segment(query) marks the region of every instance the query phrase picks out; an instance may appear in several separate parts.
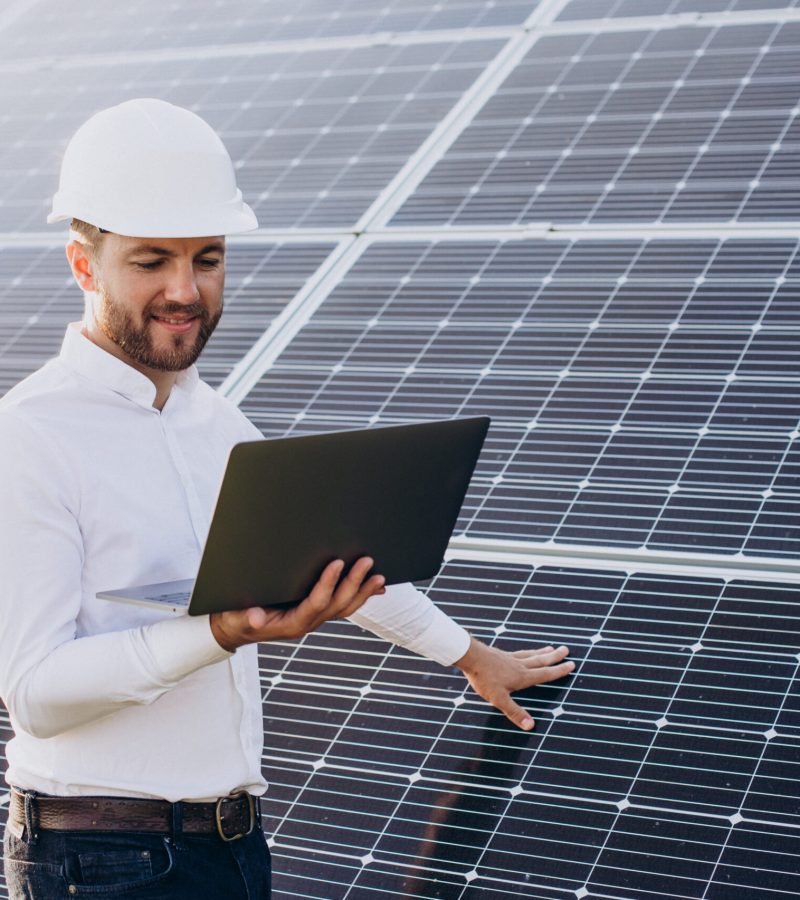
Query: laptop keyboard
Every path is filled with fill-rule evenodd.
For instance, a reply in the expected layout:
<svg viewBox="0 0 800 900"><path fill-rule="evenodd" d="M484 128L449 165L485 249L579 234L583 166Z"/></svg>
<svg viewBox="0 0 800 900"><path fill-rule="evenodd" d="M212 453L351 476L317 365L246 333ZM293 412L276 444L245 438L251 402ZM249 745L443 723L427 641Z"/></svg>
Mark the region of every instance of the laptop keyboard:
<svg viewBox="0 0 800 900"><path fill-rule="evenodd" d="M149 599L153 602L166 605L187 605L189 600L189 593L184 591L179 591L175 592L170 592L151 596Z"/></svg>

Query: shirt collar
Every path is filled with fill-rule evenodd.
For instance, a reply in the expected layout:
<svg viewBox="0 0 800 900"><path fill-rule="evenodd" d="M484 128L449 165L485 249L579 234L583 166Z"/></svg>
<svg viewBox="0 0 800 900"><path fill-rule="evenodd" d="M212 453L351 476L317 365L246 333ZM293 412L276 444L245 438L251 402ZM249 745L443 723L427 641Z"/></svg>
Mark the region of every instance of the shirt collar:
<svg viewBox="0 0 800 900"><path fill-rule="evenodd" d="M75 322L67 327L60 354L60 358L68 367L93 383L111 390L142 406L153 408L156 392L155 385L146 375L96 345L83 334L83 323ZM175 386L184 391L191 392L199 381L196 365L178 374Z"/></svg>

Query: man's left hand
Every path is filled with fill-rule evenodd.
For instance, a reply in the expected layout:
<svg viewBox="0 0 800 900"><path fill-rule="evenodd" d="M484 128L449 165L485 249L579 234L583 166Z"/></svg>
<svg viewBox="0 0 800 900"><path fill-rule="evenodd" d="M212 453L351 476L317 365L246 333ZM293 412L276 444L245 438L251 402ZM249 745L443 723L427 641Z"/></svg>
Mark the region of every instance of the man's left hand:
<svg viewBox="0 0 800 900"><path fill-rule="evenodd" d="M565 646L507 652L485 644L473 637L467 653L453 664L462 671L472 687L478 694L504 714L513 723L523 730L531 730L534 726L534 719L512 699L511 692L554 681L572 672L575 666L572 661L564 661L570 650Z"/></svg>

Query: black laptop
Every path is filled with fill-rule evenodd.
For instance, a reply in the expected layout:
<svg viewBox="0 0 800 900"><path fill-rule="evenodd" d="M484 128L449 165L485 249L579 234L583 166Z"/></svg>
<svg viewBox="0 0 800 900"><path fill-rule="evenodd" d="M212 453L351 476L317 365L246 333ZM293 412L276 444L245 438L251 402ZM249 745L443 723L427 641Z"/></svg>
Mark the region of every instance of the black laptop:
<svg viewBox="0 0 800 900"><path fill-rule="evenodd" d="M363 555L375 559L374 571L384 576L387 584L428 579L438 572L491 420L486 416L239 443L231 450L196 579L99 592L97 597L201 614L253 606L284 606L298 603L309 593L327 563L340 558L350 565Z"/></svg>

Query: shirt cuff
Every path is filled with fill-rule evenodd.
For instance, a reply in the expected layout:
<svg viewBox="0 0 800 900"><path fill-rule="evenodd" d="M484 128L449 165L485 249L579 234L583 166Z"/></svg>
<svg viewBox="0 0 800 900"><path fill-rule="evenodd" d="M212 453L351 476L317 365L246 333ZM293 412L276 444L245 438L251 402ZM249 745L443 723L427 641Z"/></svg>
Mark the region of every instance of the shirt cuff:
<svg viewBox="0 0 800 900"><path fill-rule="evenodd" d="M470 642L469 633L435 605L426 595L409 584L390 585L384 594L371 597L361 609L350 617L350 621L389 641L446 666L450 666L467 652Z"/></svg>
<svg viewBox="0 0 800 900"><path fill-rule="evenodd" d="M210 626L210 616L190 616L186 615L160 621L145 628L145 639L148 649L163 682L173 684L190 673L205 666L230 658L232 654L226 650L216 641Z"/></svg>
<svg viewBox="0 0 800 900"><path fill-rule="evenodd" d="M419 637L405 645L407 649L433 660L441 665L451 666L467 653L471 639L468 632L440 609L432 603L433 610L431 620L426 630Z"/></svg>

